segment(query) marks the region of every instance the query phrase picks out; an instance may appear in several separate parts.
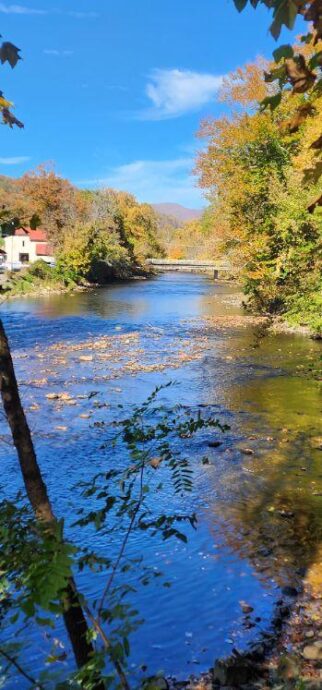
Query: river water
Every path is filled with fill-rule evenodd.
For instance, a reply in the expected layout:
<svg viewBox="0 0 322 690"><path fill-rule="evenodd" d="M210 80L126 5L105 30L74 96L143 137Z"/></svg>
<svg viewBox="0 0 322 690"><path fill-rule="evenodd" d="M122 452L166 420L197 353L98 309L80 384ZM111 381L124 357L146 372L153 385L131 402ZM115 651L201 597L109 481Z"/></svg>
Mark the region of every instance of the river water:
<svg viewBox="0 0 322 690"><path fill-rule="evenodd" d="M169 273L152 280L118 284L88 292L11 301L1 309L11 343L21 391L42 468L57 515L65 517L67 534L78 542L79 530L71 525L83 500L77 483L114 464L102 446L106 423L121 414L119 404L128 412L134 403L143 401L155 386L173 380L179 384L161 391L162 402L169 406L179 402L194 409L208 410L231 428L223 434L211 432L192 444L191 459L194 469L194 488L185 505L198 514L198 530L188 532L188 543L155 540L143 533L128 546L132 555L142 556L149 567L162 570L171 586L164 587L158 579L146 587L139 585L133 601L145 623L132 635L130 663L134 675L143 663L150 672L159 671L182 678L210 667L216 657L229 653L233 646L241 650L262 631L268 629L276 601L287 584L298 587L304 575L314 570L322 539L322 455L316 439L321 433L321 401L316 373L321 352L319 343L304 337L286 334L260 337L257 326L243 318L236 287L215 282L203 276ZM21 487L15 454L7 443L8 431L2 422L2 488L10 497ZM26 632L29 647L24 660L34 674L43 666L45 642L40 633ZM103 584L99 576L80 575L80 587L92 598L100 592ZM100 535L94 544L103 555L113 547ZM179 506L166 486L161 502L173 501L174 512ZM22 679L11 679L5 687L27 687ZM248 620L242 611L241 601L255 609ZM48 399L47 394L64 392L66 401ZM214 438L219 441L216 449L208 445ZM199 462L207 454L209 465Z"/></svg>

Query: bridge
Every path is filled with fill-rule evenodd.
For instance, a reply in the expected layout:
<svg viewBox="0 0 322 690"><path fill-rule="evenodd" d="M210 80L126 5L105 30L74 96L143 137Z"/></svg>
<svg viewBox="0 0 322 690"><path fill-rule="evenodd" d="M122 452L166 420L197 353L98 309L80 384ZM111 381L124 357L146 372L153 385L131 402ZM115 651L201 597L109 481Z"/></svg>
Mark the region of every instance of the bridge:
<svg viewBox="0 0 322 690"><path fill-rule="evenodd" d="M154 269L161 272L168 271L174 271L198 273L203 273L210 274L215 279L228 277L232 270L230 264L227 262L218 260L212 261L202 261L186 259L177 260L167 259L149 259L145 262Z"/></svg>

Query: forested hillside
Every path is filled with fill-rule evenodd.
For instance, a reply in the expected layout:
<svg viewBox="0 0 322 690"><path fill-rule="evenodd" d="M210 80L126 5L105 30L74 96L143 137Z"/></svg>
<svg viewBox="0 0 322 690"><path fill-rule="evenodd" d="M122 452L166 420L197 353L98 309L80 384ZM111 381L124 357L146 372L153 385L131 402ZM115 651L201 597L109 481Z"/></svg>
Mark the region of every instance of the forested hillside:
<svg viewBox="0 0 322 690"><path fill-rule="evenodd" d="M157 213L167 216L171 217L176 220L178 224L189 221L199 219L202 215L202 210L197 209L187 208L179 204L162 202L164 203L160 203L152 204L152 206Z"/></svg>
<svg viewBox="0 0 322 690"><path fill-rule="evenodd" d="M173 260L182 259L202 260L216 257L221 254L221 249L213 223L211 210L208 208L201 213L199 218L192 219L184 221L163 213L158 212L158 229L157 234L162 248L168 258Z"/></svg>
<svg viewBox="0 0 322 690"><path fill-rule="evenodd" d="M55 269L45 271L46 275L41 275L42 269L36 266L40 279L77 283L84 279L103 281L110 277L127 277L141 269L145 259L161 251L156 235L157 229L157 215L149 204L139 204L133 195L109 189L95 191L78 189L67 180L57 175L51 167L42 166L18 179L1 176L0 181L1 222L3 231L11 233L19 224L41 226L47 233L54 250L57 263ZM35 278L35 269L31 268L31 274L23 275L16 280L20 288L30 288L30 277Z"/></svg>

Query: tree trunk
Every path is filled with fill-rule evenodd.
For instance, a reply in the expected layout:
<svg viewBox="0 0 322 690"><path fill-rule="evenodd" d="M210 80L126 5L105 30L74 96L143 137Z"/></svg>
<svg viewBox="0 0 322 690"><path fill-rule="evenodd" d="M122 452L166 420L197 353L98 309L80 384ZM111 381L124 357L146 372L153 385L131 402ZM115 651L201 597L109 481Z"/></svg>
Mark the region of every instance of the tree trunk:
<svg viewBox="0 0 322 690"><path fill-rule="evenodd" d="M21 402L16 378L9 346L5 331L0 319L0 391L6 417L11 430L13 441L17 451L22 475L27 495L37 519L47 523L49 527L56 526L57 522L50 503L46 486L43 480L36 456L31 434ZM79 668L86 664L91 658L94 652L93 646L87 641L88 625L81 606L74 581L71 576L64 593L63 602L65 609L63 615L66 628L73 650L76 662ZM100 680L95 688L99 690L104 690L104 684Z"/></svg>

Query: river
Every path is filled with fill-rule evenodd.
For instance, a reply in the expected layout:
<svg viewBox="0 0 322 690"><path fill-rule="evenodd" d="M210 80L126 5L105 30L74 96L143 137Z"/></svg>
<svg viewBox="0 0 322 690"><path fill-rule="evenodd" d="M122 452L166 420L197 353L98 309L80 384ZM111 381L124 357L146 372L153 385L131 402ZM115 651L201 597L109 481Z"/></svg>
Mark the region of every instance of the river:
<svg viewBox="0 0 322 690"><path fill-rule="evenodd" d="M176 380L179 384L161 392L165 406L179 402L197 409L209 410L231 429L220 435L218 448L209 447L205 436L193 447L192 460L208 455L209 465L195 461L193 491L186 504L198 515L198 529L188 533L188 543L154 540L143 533L129 545L133 555L143 555L147 566L162 569L172 587L162 587L158 579L147 587L139 586L133 600L145 623L132 635L130 663L133 673L144 663L150 672L159 671L182 678L210 667L216 657L229 653L234 646L242 650L259 632L269 627L275 603L286 584L298 587L303 574L313 568L322 539L322 489L321 452L314 441L320 433L321 403L316 375L321 344L301 336L287 334L258 337L258 327L243 319L236 287L197 275L169 273L150 281L124 283L86 292L16 300L3 304L2 313L12 347L23 399L34 437L38 456L57 515L65 517L68 536L79 539L78 529L72 526L82 498L76 483L88 478L114 460L103 452L104 424L120 414L120 403L128 413L134 403L143 401L156 385ZM6 495L13 496L21 485L14 451L5 442L0 449L3 470L1 483ZM43 663L44 639L29 631L26 661L36 674ZM80 585L92 599L101 589L100 576L80 575ZM247 620L239 602L243 601L255 610ZM97 547L105 554L110 546L100 536ZM66 402L45 396L67 391ZM13 678L5 688L28 687ZM8 431L2 421L2 440L8 441ZM169 500L165 486L164 505Z"/></svg>

